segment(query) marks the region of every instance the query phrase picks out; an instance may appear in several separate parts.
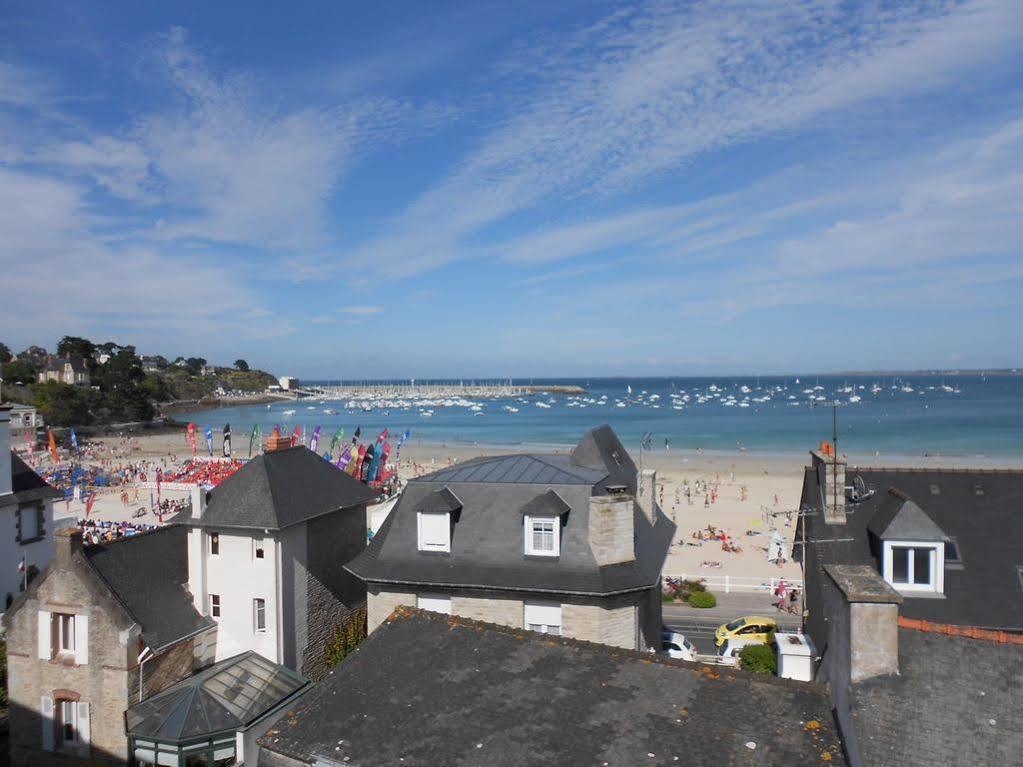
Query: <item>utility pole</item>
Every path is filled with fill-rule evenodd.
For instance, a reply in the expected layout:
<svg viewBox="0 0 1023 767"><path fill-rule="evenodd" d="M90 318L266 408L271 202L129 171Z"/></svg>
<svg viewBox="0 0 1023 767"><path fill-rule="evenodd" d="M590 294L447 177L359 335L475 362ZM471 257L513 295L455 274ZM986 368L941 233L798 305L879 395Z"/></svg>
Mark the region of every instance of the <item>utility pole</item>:
<svg viewBox="0 0 1023 767"><path fill-rule="evenodd" d="M838 510L838 483L837 479L838 475L838 453L837 446L838 424L837 415L839 403L836 398L833 405L833 500L833 506L836 514Z"/></svg>

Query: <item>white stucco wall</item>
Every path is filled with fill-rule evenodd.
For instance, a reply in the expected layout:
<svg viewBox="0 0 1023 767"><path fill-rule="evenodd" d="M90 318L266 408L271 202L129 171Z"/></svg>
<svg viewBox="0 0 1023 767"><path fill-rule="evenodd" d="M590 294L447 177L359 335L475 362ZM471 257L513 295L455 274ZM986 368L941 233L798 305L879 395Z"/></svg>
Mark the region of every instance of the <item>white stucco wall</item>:
<svg viewBox="0 0 1023 767"><path fill-rule="evenodd" d="M12 503L14 497L8 496L4 498L0 497L0 612L4 612L7 593L16 598L21 592L22 575L17 571L18 562L25 556L26 568L34 564L41 572L53 557L53 539L54 525L52 501L45 501L44 506L44 538L33 543L22 545L16 540L17 530L17 505Z"/></svg>
<svg viewBox="0 0 1023 767"><path fill-rule="evenodd" d="M278 649L278 637L280 632L277 581L277 543L271 535L264 536L238 531L219 531L219 555L210 555L210 530L194 529L190 533L189 552L190 581L197 606L205 615L210 615L210 595L220 595L221 613L218 622L218 637L215 657L218 661L252 649L274 662L281 662ZM265 599L266 632L255 632L253 602L255 598ZM264 559L255 559L253 555L253 540L258 537L263 539ZM205 572L193 572L192 564L200 551ZM204 579L201 589L196 588L198 578Z"/></svg>

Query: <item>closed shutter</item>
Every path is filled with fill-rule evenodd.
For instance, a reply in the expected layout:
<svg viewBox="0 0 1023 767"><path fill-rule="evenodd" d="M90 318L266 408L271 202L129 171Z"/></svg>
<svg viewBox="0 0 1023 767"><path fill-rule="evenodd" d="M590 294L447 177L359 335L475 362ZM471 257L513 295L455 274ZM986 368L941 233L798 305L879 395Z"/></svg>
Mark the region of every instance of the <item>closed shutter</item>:
<svg viewBox="0 0 1023 767"><path fill-rule="evenodd" d="M448 597L441 597L419 596L417 599L417 608L444 614L451 614L451 599Z"/></svg>
<svg viewBox="0 0 1023 767"><path fill-rule="evenodd" d="M52 652L53 648L52 639L52 614L48 611L40 610L38 613L38 658L48 660L52 658Z"/></svg>
<svg viewBox="0 0 1023 767"><path fill-rule="evenodd" d="M89 704L82 702L77 702L77 720L78 734L82 751L88 753L90 745L91 735L91 728Z"/></svg>
<svg viewBox="0 0 1023 767"><path fill-rule="evenodd" d="M76 663L80 665L84 665L88 664L89 657L88 648L88 615L76 615L74 620L75 632L75 651Z"/></svg>
<svg viewBox="0 0 1023 767"><path fill-rule="evenodd" d="M441 514L435 513L420 513L421 549L447 551L450 547L450 528L449 515L445 513Z"/></svg>
<svg viewBox="0 0 1023 767"><path fill-rule="evenodd" d="M47 751L54 751L54 702L51 696L42 696L40 708L42 727L42 748Z"/></svg>
<svg viewBox="0 0 1023 767"><path fill-rule="evenodd" d="M562 611L560 604L525 602L524 607L524 628L542 633L561 634Z"/></svg>

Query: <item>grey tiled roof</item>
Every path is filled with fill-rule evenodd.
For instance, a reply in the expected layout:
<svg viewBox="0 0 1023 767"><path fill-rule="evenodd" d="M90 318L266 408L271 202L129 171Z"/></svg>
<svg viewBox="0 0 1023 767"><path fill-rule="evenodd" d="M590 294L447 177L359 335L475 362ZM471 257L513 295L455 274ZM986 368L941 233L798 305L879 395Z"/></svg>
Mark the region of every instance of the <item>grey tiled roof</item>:
<svg viewBox="0 0 1023 767"><path fill-rule="evenodd" d="M591 496L604 494L607 470L575 467L564 455L564 465L572 467L572 474L558 473L550 476L573 480L563 484L524 480L506 481L507 472L492 473L493 481L453 481L453 476L478 476L472 471L460 475L458 466L408 483L400 499L365 551L344 567L367 582L479 588L571 594L604 595L644 589L656 584L676 527L659 510L655 526L639 511L634 514L635 558L632 562L599 567L589 545L589 507ZM446 474L446 486L462 505L453 522L450 553L418 551L417 509L437 492L437 476ZM540 502L562 517L559 557L526 557L523 548L523 508ZM622 470L636 469L608 427L599 444L620 447ZM551 456L537 456L529 465L547 466ZM570 510L566 515L562 504L567 504ZM551 491L558 493L543 499Z"/></svg>
<svg viewBox="0 0 1023 767"><path fill-rule="evenodd" d="M887 497L868 523L868 530L878 538L884 540L925 541L944 541L948 537L914 501L895 488L890 488Z"/></svg>
<svg viewBox="0 0 1023 767"><path fill-rule="evenodd" d="M1023 751L1023 712L1018 695L1023 686L1023 646L937 634L902 628L898 632L900 675L879 677L851 686L851 700L859 750L865 766L896 765L903 767L931 767L935 765L1019 765Z"/></svg>
<svg viewBox="0 0 1023 767"><path fill-rule="evenodd" d="M62 494L43 480L40 476L13 451L11 451L12 487L14 503L26 503L39 500L61 498Z"/></svg>
<svg viewBox="0 0 1023 767"><path fill-rule="evenodd" d="M274 753L312 764L319 757L355 767L370 765L676 765L719 767L726 765L845 765L824 687L707 667L657 656L401 608L334 671L333 675L304 696L294 709L263 736L260 765L280 765Z"/></svg>
<svg viewBox="0 0 1023 767"><path fill-rule="evenodd" d="M266 659L251 650L210 666L130 708L126 712L127 731L134 736L174 743L244 728L272 709L301 691L309 684L307 680L289 669Z"/></svg>
<svg viewBox="0 0 1023 767"><path fill-rule="evenodd" d="M176 524L106 544L86 547L83 552L86 559L142 628L143 641L154 651L215 625L211 619L198 613L186 589L188 581L187 548L187 529Z"/></svg>
<svg viewBox="0 0 1023 767"><path fill-rule="evenodd" d="M899 613L907 617L960 625L1019 630L1023 629L1023 590L1017 568L1023 564L1023 471L989 471L933 469L873 469L849 467L846 481L859 474L876 493L869 501L849 506L846 525L829 525L822 514L800 517L807 525L807 538L812 542L808 562L819 571L807 574L807 600L811 601L815 582L825 575L818 569L825 564L868 564L878 568L877 547L872 547L868 527L877 514L891 514L883 508L889 499L888 488L895 487L920 507L939 529L955 541L962 564L946 568L944 575L945 598L927 598L906 594ZM809 468L804 475L803 504L814 509L819 496L817 476Z"/></svg>
<svg viewBox="0 0 1023 767"><path fill-rule="evenodd" d="M516 454L473 459L417 478L417 482L446 484L471 482L490 483L531 484L572 484L591 485L607 476L607 472L573 465L566 456Z"/></svg>
<svg viewBox="0 0 1023 767"><path fill-rule="evenodd" d="M198 523L204 527L245 528L280 530L339 509L359 507L377 496L375 492L303 446L298 446L266 453L251 460L212 491L209 503Z"/></svg>

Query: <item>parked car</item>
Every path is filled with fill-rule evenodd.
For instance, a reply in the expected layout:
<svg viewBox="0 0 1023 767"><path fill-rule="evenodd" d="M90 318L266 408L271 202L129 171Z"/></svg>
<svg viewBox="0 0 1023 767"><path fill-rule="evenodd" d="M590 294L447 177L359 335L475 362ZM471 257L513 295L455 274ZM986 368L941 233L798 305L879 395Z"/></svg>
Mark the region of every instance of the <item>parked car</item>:
<svg viewBox="0 0 1023 767"><path fill-rule="evenodd" d="M695 647L683 634L664 629L661 636L661 652L672 658L693 661L697 652Z"/></svg>
<svg viewBox="0 0 1023 767"><path fill-rule="evenodd" d="M715 645L720 648L730 638L753 640L759 643L770 643L772 636L777 629L776 621L772 618L760 616L743 616L718 627L715 633Z"/></svg>
<svg viewBox="0 0 1023 767"><path fill-rule="evenodd" d="M730 638L723 643L718 650L718 661L721 665L738 666L740 661L739 657L742 649L749 645L758 644L764 644L760 640L754 639L748 639Z"/></svg>

